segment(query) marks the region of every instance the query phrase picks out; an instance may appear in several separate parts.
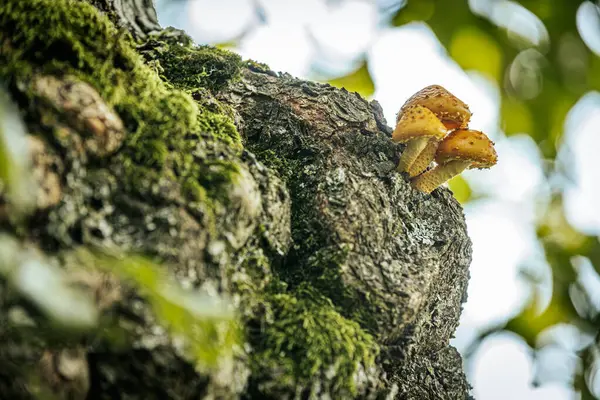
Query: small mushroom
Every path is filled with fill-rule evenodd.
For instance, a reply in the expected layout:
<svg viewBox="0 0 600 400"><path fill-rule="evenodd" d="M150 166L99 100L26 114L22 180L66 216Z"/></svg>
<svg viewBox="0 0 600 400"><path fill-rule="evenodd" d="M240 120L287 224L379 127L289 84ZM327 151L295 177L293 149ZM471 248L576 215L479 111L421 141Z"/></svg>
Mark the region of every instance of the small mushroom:
<svg viewBox="0 0 600 400"><path fill-rule="evenodd" d="M466 128L471 117L471 113L467 104L462 101L440 85L430 85L417 92L405 102L398 117L399 118L404 109L417 105L425 107L432 111L442 122L448 129Z"/></svg>
<svg viewBox="0 0 600 400"><path fill-rule="evenodd" d="M398 114L397 121L401 119L405 112L418 105L426 108L435 114L436 116L448 130L467 127L471 116L471 113L467 105L440 85L431 85L424 88L409 98L405 103ZM442 137L431 137L428 143L422 147L419 154L405 170L410 177L414 177L425 171L433 160L437 149L438 144Z"/></svg>
<svg viewBox="0 0 600 400"><path fill-rule="evenodd" d="M397 124L392 136L392 140L399 143L407 143L407 146L401 156L397 168L398 172L407 172L409 168L425 148L430 140L440 141L448 131L445 127L432 111L420 105L415 105L405 109L399 116Z"/></svg>
<svg viewBox="0 0 600 400"><path fill-rule="evenodd" d="M429 193L442 184L463 171L468 168L489 168L497 163L497 154L494 148L494 144L486 135L479 131L464 129L459 129L452 132L439 143L435 158L438 165L434 168L412 179L413 187L425 193Z"/></svg>
<svg viewBox="0 0 600 400"><path fill-rule="evenodd" d="M439 143L443 138L441 137L431 137L427 144L414 161L408 168L406 171L411 178L416 176L420 174L427 169L433 160L435 156Z"/></svg>

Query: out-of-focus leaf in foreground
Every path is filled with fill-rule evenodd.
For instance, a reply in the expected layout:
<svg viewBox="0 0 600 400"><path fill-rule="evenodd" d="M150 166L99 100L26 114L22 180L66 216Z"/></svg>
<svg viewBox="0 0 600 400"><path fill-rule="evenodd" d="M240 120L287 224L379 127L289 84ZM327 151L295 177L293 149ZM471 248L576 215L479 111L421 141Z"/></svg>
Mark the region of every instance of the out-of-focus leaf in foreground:
<svg viewBox="0 0 600 400"><path fill-rule="evenodd" d="M472 192L470 187L468 183L461 175L457 175L451 179L448 183L449 187L453 193L455 198L462 204L468 202L471 198Z"/></svg>
<svg viewBox="0 0 600 400"><path fill-rule="evenodd" d="M0 238L0 278L4 278L17 293L31 303L56 326L66 329L83 330L95 327L98 321L98 311L92 298L81 291L71 286L67 274L61 269L46 260L39 254L20 245L17 240L4 233Z"/></svg>
<svg viewBox="0 0 600 400"><path fill-rule="evenodd" d="M345 76L327 81L330 85L340 88L344 88L351 92L356 92L364 97L368 97L372 96L375 90L375 86L369 71L367 62L363 61L358 69L351 73Z"/></svg>
<svg viewBox="0 0 600 400"><path fill-rule="evenodd" d="M86 264L92 265L115 274L135 285L141 295L150 305L159 323L168 330L175 345L180 347L181 353L190 357L190 361L195 362L198 369L203 371L219 367L229 360L240 341L240 331L231 305L218 295L183 289L156 264L142 257L132 256L121 257L113 255L93 253L81 248L76 255Z"/></svg>
<svg viewBox="0 0 600 400"><path fill-rule="evenodd" d="M0 84L0 197L4 196L9 205L13 215L22 216L32 209L35 203L35 186L33 178L30 172L28 145L26 137L26 130L17 107L13 104L8 94Z"/></svg>

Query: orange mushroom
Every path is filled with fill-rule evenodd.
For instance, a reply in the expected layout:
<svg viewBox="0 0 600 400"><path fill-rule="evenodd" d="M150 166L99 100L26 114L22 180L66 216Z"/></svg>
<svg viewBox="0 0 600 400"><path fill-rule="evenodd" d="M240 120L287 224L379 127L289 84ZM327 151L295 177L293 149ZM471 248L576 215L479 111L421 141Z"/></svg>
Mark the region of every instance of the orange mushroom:
<svg viewBox="0 0 600 400"><path fill-rule="evenodd" d="M404 115L417 106L423 107L431 111L444 126L448 130L459 128L466 128L471 117L471 113L467 105L440 85L431 85L424 88L409 98L402 107L397 118L397 125L399 125ZM406 165L398 165L398 171L404 171L408 173L410 177L416 176L426 170L434 158L439 142L444 136L433 135L425 145L421 139L412 146L411 151L418 151L418 156L411 153L405 160ZM433 122L430 126L434 126Z"/></svg>
<svg viewBox="0 0 600 400"><path fill-rule="evenodd" d="M425 193L429 193L442 184L463 171L468 168L489 168L497 163L497 154L494 148L494 144L486 135L479 131L464 129L459 129L452 132L439 143L435 158L438 165L434 168L412 179L413 187Z"/></svg>
<svg viewBox="0 0 600 400"><path fill-rule="evenodd" d="M397 168L398 172L406 172L426 146L431 139L437 141L442 139L448 131L435 114L425 107L419 105L415 105L405 109L400 118L392 135L392 140L399 143L408 143L400 158Z"/></svg>
<svg viewBox="0 0 600 400"><path fill-rule="evenodd" d="M427 108L433 112L442 122L448 129L467 128L471 115L468 105L459 99L440 85L431 85L422 89L409 98L405 103L402 108L399 115L403 112L404 109L415 105L419 105Z"/></svg>

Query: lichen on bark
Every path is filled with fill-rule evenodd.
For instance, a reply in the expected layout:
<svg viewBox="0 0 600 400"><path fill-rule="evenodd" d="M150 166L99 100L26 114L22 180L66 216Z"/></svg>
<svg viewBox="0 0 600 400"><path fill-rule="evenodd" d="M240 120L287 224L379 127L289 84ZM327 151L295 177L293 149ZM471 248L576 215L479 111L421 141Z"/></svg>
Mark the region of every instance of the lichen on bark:
<svg viewBox="0 0 600 400"><path fill-rule="evenodd" d="M9 317L28 303L0 276L0 362L8 367L0 371L0 396L29 398L41 386L60 398L273 398L351 398L460 399L469 396L459 354L449 344L465 297L471 249L460 207L445 188L429 196L414 191L402 176L393 172L399 154L378 104L346 91L272 72L263 64L242 60L231 52L193 44L190 38L173 29L134 35L115 25L121 15L113 10L114 2L55 0L5 0L0 6L0 78L19 107L35 148L42 201L24 225L18 225L1 213L3 230L19 245L76 277L77 285L94 298L101 315L99 327L58 341L42 329L25 331ZM169 329L144 285L148 276L164 276L189 290L229 297L234 304L241 338L225 361L210 363L180 344L181 333ZM111 270L76 256L81 248L109 254L140 254L157 266L134 270L145 278L123 275L128 265L115 261ZM66 376L59 360L68 360L86 373ZM42 327L44 318L33 313L32 319Z"/></svg>

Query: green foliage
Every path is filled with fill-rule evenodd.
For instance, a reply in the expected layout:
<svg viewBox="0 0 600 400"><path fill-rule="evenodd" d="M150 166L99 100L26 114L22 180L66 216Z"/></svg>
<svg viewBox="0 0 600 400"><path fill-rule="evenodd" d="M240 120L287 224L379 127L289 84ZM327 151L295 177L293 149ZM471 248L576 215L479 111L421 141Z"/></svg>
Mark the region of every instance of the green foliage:
<svg viewBox="0 0 600 400"><path fill-rule="evenodd" d="M148 302L159 324L167 329L173 341L181 340L184 345L184 353L201 370L209 370L218 366L233 355L233 351L240 342L241 334L239 326L230 306L218 297L183 289L167 276L159 266L141 257L116 257L103 254L94 255L85 250L79 250L78 256L84 264L107 270L134 284L141 296Z"/></svg>
<svg viewBox="0 0 600 400"><path fill-rule="evenodd" d="M11 204L13 211L20 216L24 215L34 207L36 199L34 194L37 189L29 170L29 157L26 136L26 130L18 110L12 102L4 88L0 86L0 196L4 195Z"/></svg>
<svg viewBox="0 0 600 400"><path fill-rule="evenodd" d="M451 57L461 65L465 70L477 70L491 79L495 81L500 81L502 77L502 63L503 53L493 38L486 32L474 26L469 25L457 30L449 46L449 50ZM472 56L477 53L477 57Z"/></svg>
<svg viewBox="0 0 600 400"><path fill-rule="evenodd" d="M66 332L75 333L88 331L97 327L99 314L91 296L72 287L69 283L69 276L62 269L58 268L50 261L19 243L15 237L3 233L0 237L0 285L4 280L20 296L32 304L44 317L38 327L48 322L52 328L62 334Z"/></svg>
<svg viewBox="0 0 600 400"><path fill-rule="evenodd" d="M372 96L375 90L374 83L369 73L367 61L363 61L359 67L355 71L345 76L329 80L328 83L339 88L344 88L349 91L358 93L364 97L368 97Z"/></svg>
<svg viewBox="0 0 600 400"><path fill-rule="evenodd" d="M453 193L455 198L462 204L466 203L472 199L472 192L470 187L466 181L461 175L457 175L448 182L449 187Z"/></svg>

